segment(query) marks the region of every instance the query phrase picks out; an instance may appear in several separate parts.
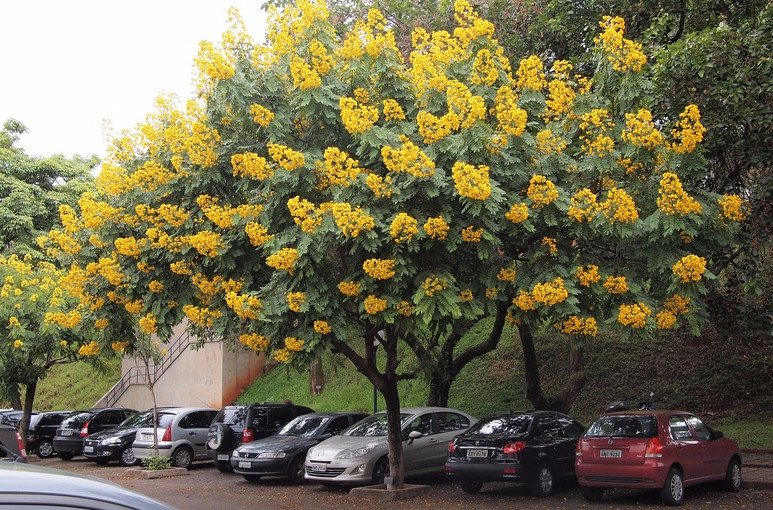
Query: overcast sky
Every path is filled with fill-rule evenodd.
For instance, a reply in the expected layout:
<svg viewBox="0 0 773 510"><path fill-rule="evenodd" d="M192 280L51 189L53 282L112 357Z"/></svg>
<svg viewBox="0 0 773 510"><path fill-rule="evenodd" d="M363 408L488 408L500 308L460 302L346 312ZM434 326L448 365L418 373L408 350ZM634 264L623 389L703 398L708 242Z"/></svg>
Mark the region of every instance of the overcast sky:
<svg viewBox="0 0 773 510"><path fill-rule="evenodd" d="M258 0L0 0L0 63L0 124L11 117L24 123L30 131L20 139L20 144L30 155L76 154L105 156L104 121L108 121L116 133L143 121L146 114L152 111L154 99L162 92L174 92L184 100L192 96L193 60L197 53L199 40L208 40L218 43L225 28L228 7L234 5L239 9L250 33L256 41L263 41L265 18Z"/></svg>

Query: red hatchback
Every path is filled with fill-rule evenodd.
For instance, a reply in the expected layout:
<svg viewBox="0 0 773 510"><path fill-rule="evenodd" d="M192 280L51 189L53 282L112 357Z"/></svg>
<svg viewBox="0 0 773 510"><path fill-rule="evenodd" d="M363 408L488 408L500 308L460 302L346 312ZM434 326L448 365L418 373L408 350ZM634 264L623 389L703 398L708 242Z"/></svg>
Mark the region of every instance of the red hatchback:
<svg viewBox="0 0 773 510"><path fill-rule="evenodd" d="M662 502L673 507L682 503L686 486L709 481L724 480L726 489L735 492L741 488L741 461L738 444L713 430L692 414L681 411L658 410L654 411L627 411L605 414L595 421L577 443L575 469L583 496L590 501L601 500L605 488L655 489L660 491Z"/></svg>

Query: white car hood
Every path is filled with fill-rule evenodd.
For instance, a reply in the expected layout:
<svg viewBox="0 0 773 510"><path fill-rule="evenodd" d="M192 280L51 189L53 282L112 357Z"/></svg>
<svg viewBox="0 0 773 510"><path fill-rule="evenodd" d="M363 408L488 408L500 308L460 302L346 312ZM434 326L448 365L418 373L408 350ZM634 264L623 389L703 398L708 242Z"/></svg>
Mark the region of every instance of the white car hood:
<svg viewBox="0 0 773 510"><path fill-rule="evenodd" d="M371 456L374 452L382 450L385 452L388 448L387 440L387 436L334 436L313 447L308 454L308 459L318 461L332 461L338 453L344 450L360 448L371 445L377 446L367 456Z"/></svg>

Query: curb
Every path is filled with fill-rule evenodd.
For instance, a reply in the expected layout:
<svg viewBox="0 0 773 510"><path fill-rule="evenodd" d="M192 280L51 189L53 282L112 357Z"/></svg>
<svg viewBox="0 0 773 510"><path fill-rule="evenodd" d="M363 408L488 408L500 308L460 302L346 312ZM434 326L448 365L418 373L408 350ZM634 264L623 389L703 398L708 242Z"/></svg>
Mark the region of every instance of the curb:
<svg viewBox="0 0 773 510"><path fill-rule="evenodd" d="M149 470L133 468L125 469L126 476L130 478L141 479L153 479L188 475L190 474L186 468L170 468L159 470Z"/></svg>
<svg viewBox="0 0 773 510"><path fill-rule="evenodd" d="M773 490L773 481L764 481L757 480L753 481L743 481L743 489L769 490Z"/></svg>

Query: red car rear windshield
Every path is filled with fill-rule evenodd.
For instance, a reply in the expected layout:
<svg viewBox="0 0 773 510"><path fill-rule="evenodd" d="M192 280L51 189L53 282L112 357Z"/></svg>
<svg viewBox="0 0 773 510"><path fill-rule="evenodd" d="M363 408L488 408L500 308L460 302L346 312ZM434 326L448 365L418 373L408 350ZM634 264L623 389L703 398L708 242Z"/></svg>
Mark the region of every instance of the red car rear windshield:
<svg viewBox="0 0 773 510"><path fill-rule="evenodd" d="M655 416L621 415L614 415L612 416L603 416L597 419L589 428L585 433L585 437L655 437L657 434L657 422Z"/></svg>

